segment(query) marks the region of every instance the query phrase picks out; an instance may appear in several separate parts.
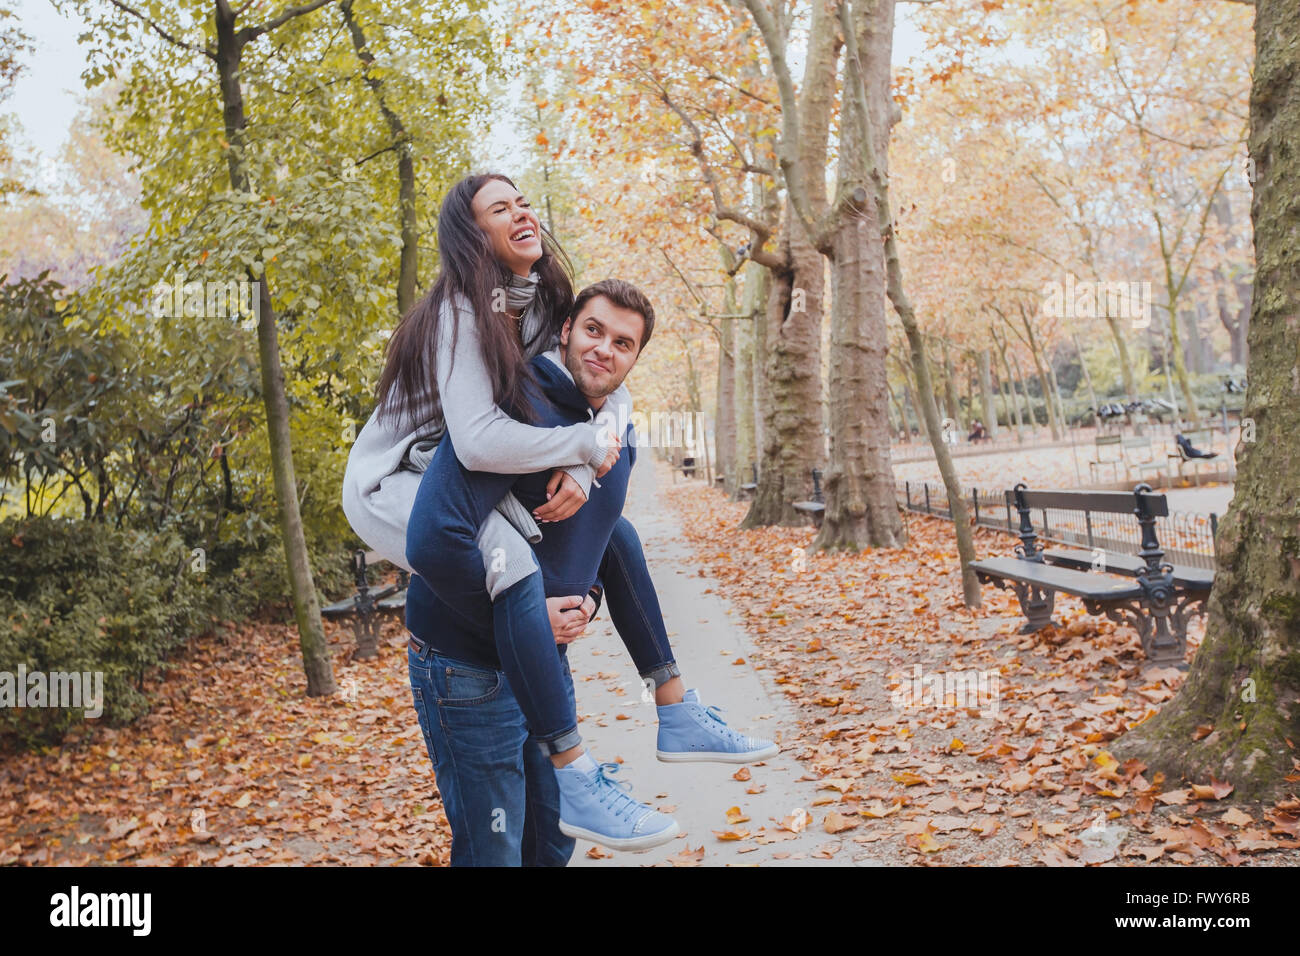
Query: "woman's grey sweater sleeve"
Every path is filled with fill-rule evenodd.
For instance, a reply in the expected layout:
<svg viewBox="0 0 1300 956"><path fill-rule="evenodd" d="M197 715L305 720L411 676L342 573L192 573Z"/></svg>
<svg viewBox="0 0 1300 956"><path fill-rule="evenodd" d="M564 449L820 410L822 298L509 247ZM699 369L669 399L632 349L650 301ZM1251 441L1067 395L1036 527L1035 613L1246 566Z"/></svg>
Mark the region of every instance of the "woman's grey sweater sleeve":
<svg viewBox="0 0 1300 956"><path fill-rule="evenodd" d="M506 474L526 474L548 468L585 464L597 468L604 461L605 449L598 426L584 423L560 427L538 427L515 421L497 406L490 381L482 361L478 334L471 315L461 310L458 323L446 322L440 332L436 366L442 413L459 461L469 470ZM445 306L444 317L451 310Z"/></svg>

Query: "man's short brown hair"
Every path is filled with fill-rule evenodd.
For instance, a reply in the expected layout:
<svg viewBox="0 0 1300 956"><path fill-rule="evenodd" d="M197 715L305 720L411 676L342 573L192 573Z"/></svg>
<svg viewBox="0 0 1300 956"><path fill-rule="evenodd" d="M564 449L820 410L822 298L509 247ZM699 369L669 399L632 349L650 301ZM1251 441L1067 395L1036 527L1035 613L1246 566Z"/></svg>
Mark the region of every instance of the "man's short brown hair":
<svg viewBox="0 0 1300 956"><path fill-rule="evenodd" d="M633 284L617 278L608 278L587 286L578 293L569 315L570 320L576 321L586 304L595 296L603 296L617 306L639 313L643 317L644 327L638 350L638 354L649 341L655 322L654 310L647 296Z"/></svg>

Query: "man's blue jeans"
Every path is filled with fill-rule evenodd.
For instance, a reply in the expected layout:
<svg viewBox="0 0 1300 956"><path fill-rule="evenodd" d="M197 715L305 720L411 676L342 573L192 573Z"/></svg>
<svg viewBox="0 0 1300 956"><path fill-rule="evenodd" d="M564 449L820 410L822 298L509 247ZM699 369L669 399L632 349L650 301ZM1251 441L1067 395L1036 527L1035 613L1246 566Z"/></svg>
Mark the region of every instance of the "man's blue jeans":
<svg viewBox="0 0 1300 956"><path fill-rule="evenodd" d="M452 833L451 866L565 866L577 844L559 831L560 794L553 766L535 740L530 737L523 714L503 672L446 658L413 641L408 647L408 667L414 703ZM574 692L566 655L562 669L571 708L574 704Z"/></svg>

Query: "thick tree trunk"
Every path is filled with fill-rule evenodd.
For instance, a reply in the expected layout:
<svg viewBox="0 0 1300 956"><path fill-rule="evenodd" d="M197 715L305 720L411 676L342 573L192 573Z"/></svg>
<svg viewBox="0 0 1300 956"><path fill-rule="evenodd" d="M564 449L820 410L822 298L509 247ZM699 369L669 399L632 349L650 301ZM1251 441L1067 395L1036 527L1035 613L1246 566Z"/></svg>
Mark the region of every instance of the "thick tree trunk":
<svg viewBox="0 0 1300 956"><path fill-rule="evenodd" d="M759 487L741 527L748 528L770 525L799 526L806 521L793 507L794 502L812 497L811 469L821 468L824 456L821 408L821 333L824 291L822 256L808 244L797 217L791 217L783 231L781 245L793 266L790 271L775 271L768 303L766 380L770 395L764 426L764 442Z"/></svg>
<svg viewBox="0 0 1300 956"><path fill-rule="evenodd" d="M887 139L878 143L871 112L865 65L860 59L851 0L842 0L840 13L848 48L846 52L853 64L844 99L851 115L856 110L863 139L863 163L869 173L884 243L887 294L903 326L908 342L921 396L923 415L930 440L948 495L962 573L963 599L968 608L982 606L980 586L970 565L975 559L970 519L947 445L943 441L938 413L933 400L933 385L925 355L924 340L904 284L884 163L888 147ZM863 7L863 16L879 23L893 23L895 0L869 0Z"/></svg>
<svg viewBox="0 0 1300 956"><path fill-rule="evenodd" d="M878 215L873 205L854 216L843 216L831 242L832 320L829 382L831 450L826 477L826 507L813 548L858 550L864 547L899 547L906 541L895 495L889 436L887 369L888 343L886 281ZM858 46L867 76L871 117L877 140L887 142L890 125L890 54L892 46L892 19L880 18L861 23ZM860 161L857 123L842 123L837 193L867 186ZM827 25L832 32L836 25L833 19ZM845 64L845 78L852 66Z"/></svg>
<svg viewBox="0 0 1300 956"><path fill-rule="evenodd" d="M271 462L293 607L298 629L308 696L330 695L336 690L310 564L298 500L290 430L288 403L279 351L277 323L265 272L260 276L249 274L259 288L258 347ZM232 192L251 193L245 162L246 120L239 71L244 42L235 31L235 15L225 3L217 3L215 20L218 43L217 61L226 135L232 149L228 150L228 169Z"/></svg>
<svg viewBox="0 0 1300 956"><path fill-rule="evenodd" d="M763 430L763 458L758 491L741 527L802 524L804 520L792 503L812 497L811 470L821 468L825 455L822 420L821 344L824 301L824 262L804 224L803 217L791 208L781 231L780 254L788 266L775 272L769 300L765 373L771 396ZM788 188L795 188L810 198L812 216L820 216L826 208L825 191L826 156L834 98L838 43L832 11L822 5L814 6L809 31L802 91L794 103L788 87L782 94L783 130L779 148ZM784 57L784 35L773 35L770 20L763 37L771 55Z"/></svg>
<svg viewBox="0 0 1300 956"><path fill-rule="evenodd" d="M1171 778L1206 783L1211 775L1232 783L1239 798L1268 799L1297 788L1284 777L1294 772L1294 743L1300 740L1300 496L1300 380L1300 243L1300 153L1293 146L1300 138L1300 72L1295 61L1300 44L1300 0L1259 0L1256 9L1256 53L1251 100L1250 152L1257 172L1251 211L1257 264L1249 334L1250 350L1245 415L1256 423L1258 441L1238 445L1238 487L1217 536L1218 568L1209 601L1206 636L1181 690L1158 714L1115 742L1116 753L1139 759ZM1207 725L1214 731L1202 737L1196 729Z"/></svg>

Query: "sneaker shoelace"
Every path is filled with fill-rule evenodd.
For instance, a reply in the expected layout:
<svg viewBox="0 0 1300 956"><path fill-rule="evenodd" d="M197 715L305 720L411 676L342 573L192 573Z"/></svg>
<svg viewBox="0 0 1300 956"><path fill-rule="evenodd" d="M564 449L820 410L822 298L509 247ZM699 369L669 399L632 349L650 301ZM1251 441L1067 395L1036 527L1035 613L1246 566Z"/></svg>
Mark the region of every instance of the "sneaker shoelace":
<svg viewBox="0 0 1300 956"><path fill-rule="evenodd" d="M631 787L630 781L614 781L611 776L619 771L620 765L613 762L606 762L598 765L593 785L597 792L598 800L614 814L629 820L636 811L650 809L627 794Z"/></svg>
<svg viewBox="0 0 1300 956"><path fill-rule="evenodd" d="M727 737L746 746L754 746L753 739L729 727L723 719L721 713L725 708L715 705L708 705L703 708L707 715L721 725L721 732Z"/></svg>

